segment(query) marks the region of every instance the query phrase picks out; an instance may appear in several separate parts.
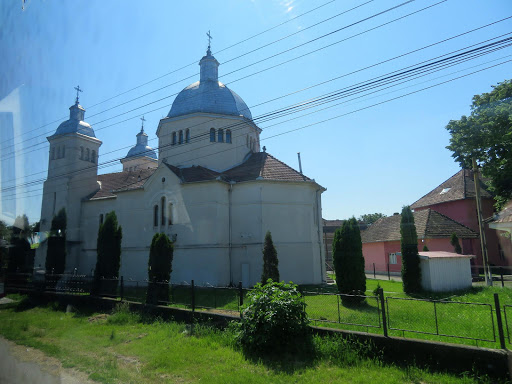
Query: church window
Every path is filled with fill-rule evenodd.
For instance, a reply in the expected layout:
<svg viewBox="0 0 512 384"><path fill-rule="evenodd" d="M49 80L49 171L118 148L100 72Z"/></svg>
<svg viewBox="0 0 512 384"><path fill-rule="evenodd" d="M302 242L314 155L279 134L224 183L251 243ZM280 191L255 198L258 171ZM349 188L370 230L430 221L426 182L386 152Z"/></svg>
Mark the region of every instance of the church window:
<svg viewBox="0 0 512 384"><path fill-rule="evenodd" d="M176 145L176 132L173 132L172 135L172 145Z"/></svg>
<svg viewBox="0 0 512 384"><path fill-rule="evenodd" d="M223 129L219 129L218 132L218 142L224 142L224 133Z"/></svg>
<svg viewBox="0 0 512 384"><path fill-rule="evenodd" d="M58 146L57 149L57 158L60 158L61 156L60 150L60 146Z"/></svg>
<svg viewBox="0 0 512 384"><path fill-rule="evenodd" d="M246 146L249 147L249 135L247 135L246 138Z"/></svg>
<svg viewBox="0 0 512 384"><path fill-rule="evenodd" d="M168 205L168 214L167 212L168 218L168 225L172 225L172 209L173 205L174 204L170 203Z"/></svg>
<svg viewBox="0 0 512 384"><path fill-rule="evenodd" d="M250 139L250 147L251 151L253 151L254 143L252 136Z"/></svg>
<svg viewBox="0 0 512 384"><path fill-rule="evenodd" d="M51 153L51 158L52 160L55 159L55 147L53 147Z"/></svg>
<svg viewBox="0 0 512 384"><path fill-rule="evenodd" d="M84 158L84 149L81 145L80 150L80 159L83 160Z"/></svg>
<svg viewBox="0 0 512 384"><path fill-rule="evenodd" d="M154 208L154 213L153 211L154 215L153 220L155 228L157 225L158 227L158 205L155 205Z"/></svg>
<svg viewBox="0 0 512 384"><path fill-rule="evenodd" d="M104 218L103 214L100 214L99 219L99 224L102 225L103 223Z"/></svg>
<svg viewBox="0 0 512 384"><path fill-rule="evenodd" d="M165 197L162 197L161 200L161 224L162 226L165 225L166 220L165 217Z"/></svg>
<svg viewBox="0 0 512 384"><path fill-rule="evenodd" d="M96 163L95 158L96 160L96 154L95 150L92 150L91 158L91 162L94 163Z"/></svg>
<svg viewBox="0 0 512 384"><path fill-rule="evenodd" d="M190 141L190 130L188 129L186 129L185 139L186 143L189 143Z"/></svg>
<svg viewBox="0 0 512 384"><path fill-rule="evenodd" d="M232 143L231 132L231 130L226 130L226 143Z"/></svg>
<svg viewBox="0 0 512 384"><path fill-rule="evenodd" d="M181 129L179 132L179 144L183 144L183 132Z"/></svg>
<svg viewBox="0 0 512 384"><path fill-rule="evenodd" d="M64 159L65 155L65 147L63 144L62 149L62 156Z"/></svg>
<svg viewBox="0 0 512 384"><path fill-rule="evenodd" d="M215 130L216 129L212 128L210 130L210 142L214 142L216 141L215 138Z"/></svg>
<svg viewBox="0 0 512 384"><path fill-rule="evenodd" d="M90 151L88 147L86 150L85 160L88 161L89 161L90 155Z"/></svg>
<svg viewBox="0 0 512 384"><path fill-rule="evenodd" d="M52 210L54 216L55 215L56 203L56 192L54 192L53 197L53 206Z"/></svg>

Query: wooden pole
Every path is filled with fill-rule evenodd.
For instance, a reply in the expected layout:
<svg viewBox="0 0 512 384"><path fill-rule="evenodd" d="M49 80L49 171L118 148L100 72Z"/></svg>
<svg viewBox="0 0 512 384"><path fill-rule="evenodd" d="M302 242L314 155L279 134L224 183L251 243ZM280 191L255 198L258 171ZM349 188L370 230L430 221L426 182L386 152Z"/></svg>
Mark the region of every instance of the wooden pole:
<svg viewBox="0 0 512 384"><path fill-rule="evenodd" d="M477 216L479 229L481 248L483 260L484 267L485 281L487 286L492 286L492 278L489 273L490 271L487 252L486 240L485 233L482 221L481 198L480 191L479 172L475 157L473 157L472 160L473 170L475 189L475 196L477 211Z"/></svg>

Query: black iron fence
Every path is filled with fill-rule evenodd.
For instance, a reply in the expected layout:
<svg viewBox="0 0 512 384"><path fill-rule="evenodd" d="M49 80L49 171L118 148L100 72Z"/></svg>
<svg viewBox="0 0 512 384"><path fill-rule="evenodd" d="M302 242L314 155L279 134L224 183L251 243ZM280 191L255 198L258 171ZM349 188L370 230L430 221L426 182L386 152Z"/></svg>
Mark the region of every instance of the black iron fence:
<svg viewBox="0 0 512 384"><path fill-rule="evenodd" d="M353 330L364 330L370 333L409 337L413 335L430 335L437 339L454 338L488 343L505 348L506 339L512 345L512 304L500 306L498 294L494 294L494 303L470 303L453 300L432 300L385 296L380 287L376 296L358 295L348 295L305 290L301 292L308 318L316 325ZM34 291L76 295L94 295L144 303L165 305L192 309L212 309L239 313L250 290L242 288L241 283L236 287L215 287L208 284L201 286L194 285L194 281L178 284L119 278L104 278L96 279L90 276L67 274L62 275L50 274L8 274L5 279L6 292L15 292L26 293Z"/></svg>

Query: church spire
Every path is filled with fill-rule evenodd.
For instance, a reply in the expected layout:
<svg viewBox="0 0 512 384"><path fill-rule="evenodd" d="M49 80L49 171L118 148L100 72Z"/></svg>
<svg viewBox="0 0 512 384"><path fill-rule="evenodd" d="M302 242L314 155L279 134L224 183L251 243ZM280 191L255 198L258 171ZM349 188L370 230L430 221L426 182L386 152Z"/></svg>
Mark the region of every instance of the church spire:
<svg viewBox="0 0 512 384"><path fill-rule="evenodd" d="M199 63L200 67L200 82L207 81L218 81L218 69L219 63L211 53L211 43L212 37L209 30L207 34L208 38L208 46L206 54Z"/></svg>
<svg viewBox="0 0 512 384"><path fill-rule="evenodd" d="M78 86L73 88L77 91L77 93L75 103L74 105L69 108L70 110L70 120L75 120L82 121L84 120L84 116L85 110L82 106L79 105L79 92L83 92L83 90Z"/></svg>
<svg viewBox="0 0 512 384"><path fill-rule="evenodd" d="M146 121L144 117L144 115L141 119L142 122L141 131L136 135L137 139L137 145L140 145L145 147L148 143L148 136L144 131L144 121Z"/></svg>

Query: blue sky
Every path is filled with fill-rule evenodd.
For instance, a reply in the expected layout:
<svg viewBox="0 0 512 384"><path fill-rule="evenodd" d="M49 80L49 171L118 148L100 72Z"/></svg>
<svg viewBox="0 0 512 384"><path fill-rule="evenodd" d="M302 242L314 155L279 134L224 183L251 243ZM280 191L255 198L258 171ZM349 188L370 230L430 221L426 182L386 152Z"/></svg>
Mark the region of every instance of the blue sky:
<svg viewBox="0 0 512 384"><path fill-rule="evenodd" d="M24 162L25 172L15 180L19 184L34 181L34 185L19 187L15 199L33 222L39 218L42 188L48 161L48 145L46 139L68 115L68 107L73 104L77 83L84 90L79 100L86 110L86 121L91 123L102 143L99 163L125 156L140 128L140 117L144 114L151 147L157 147L156 130L159 119L166 116L177 92L198 79L198 63L207 48L206 31L212 32L212 52L220 63L219 78L242 97L251 109L253 117L368 80L512 31L512 19L301 92L269 102L276 98L358 70L512 15L512 1L450 0L446 1L418 0L407 3L398 0L318 1L204 1L182 2L160 1L26 1L24 11L21 0L0 2L0 101L21 88L22 136L15 139L25 147L15 155ZM511 62L374 107L365 107L512 59L512 48L506 48L496 52L374 94L361 97L316 113L300 116L313 110L262 123L261 142L273 156L298 169L297 152L301 152L303 172L328 189L323 195L323 217L329 219L379 212L389 215L412 203L459 170L447 148L449 135L445 128L449 120L468 114L472 96L490 90L492 85L511 77ZM101 169L101 173L121 171L121 163L115 162L112 166ZM365 21L361 20L401 4L398 8ZM315 125L276 137L272 136L311 124ZM345 114L345 116L321 123L315 123ZM283 40L255 50L279 39ZM330 44L328 48L312 52Z"/></svg>

